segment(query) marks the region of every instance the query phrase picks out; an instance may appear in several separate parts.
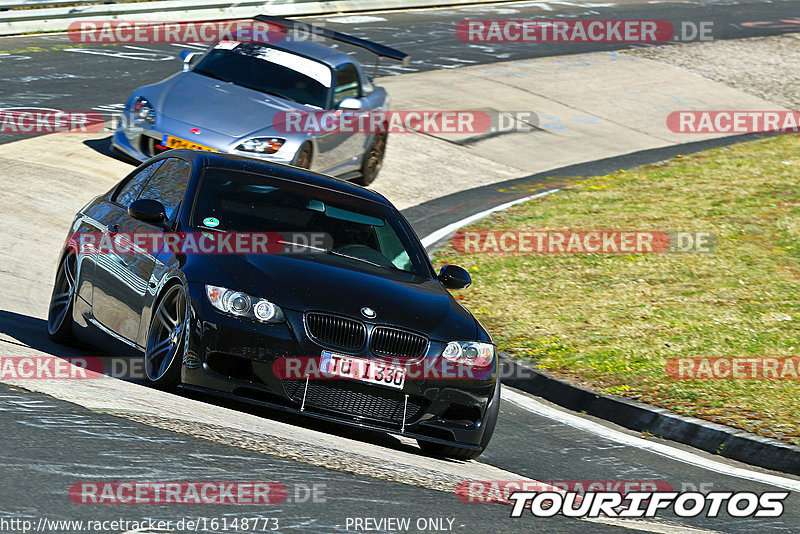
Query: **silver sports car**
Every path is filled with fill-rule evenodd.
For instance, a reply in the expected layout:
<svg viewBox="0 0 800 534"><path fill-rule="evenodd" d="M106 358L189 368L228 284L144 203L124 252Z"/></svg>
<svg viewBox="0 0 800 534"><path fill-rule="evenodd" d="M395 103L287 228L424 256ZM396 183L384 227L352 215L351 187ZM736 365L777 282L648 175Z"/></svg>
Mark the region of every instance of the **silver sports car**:
<svg viewBox="0 0 800 534"><path fill-rule="evenodd" d="M130 95L111 146L139 162L173 148L212 150L293 165L341 177L365 185L373 181L379 172L385 151L387 134L380 131L355 131L286 128L286 116L343 111L375 112L388 110L389 98L385 89L374 85L360 64L351 56L315 42L286 40L276 44L222 40L201 53L183 52L183 70L158 83L138 88ZM363 48L379 56L407 62L409 56L397 50L338 32L314 27L316 35ZM294 21L269 17L256 17L290 26Z"/></svg>

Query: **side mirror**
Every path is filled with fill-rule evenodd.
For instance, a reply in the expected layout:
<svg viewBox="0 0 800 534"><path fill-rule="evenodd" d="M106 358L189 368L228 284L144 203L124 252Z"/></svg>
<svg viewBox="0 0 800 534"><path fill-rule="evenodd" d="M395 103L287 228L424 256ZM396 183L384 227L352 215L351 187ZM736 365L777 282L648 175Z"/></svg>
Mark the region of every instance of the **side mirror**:
<svg viewBox="0 0 800 534"><path fill-rule="evenodd" d="M191 65L192 61L198 54L198 52L194 52L187 50L182 50L179 56L183 62L182 69L184 71L188 71Z"/></svg>
<svg viewBox="0 0 800 534"><path fill-rule="evenodd" d="M463 268L453 265L445 265L442 268L437 278L446 289L463 289L467 287L471 284L471 278L468 272Z"/></svg>
<svg viewBox="0 0 800 534"><path fill-rule="evenodd" d="M339 103L338 108L344 110L357 111L362 109L363 105L361 100L357 98L350 97L346 97Z"/></svg>
<svg viewBox="0 0 800 534"><path fill-rule="evenodd" d="M149 223L161 223L167 220L165 208L161 202L150 199L139 199L130 204L128 208L128 214L132 217L138 220Z"/></svg>

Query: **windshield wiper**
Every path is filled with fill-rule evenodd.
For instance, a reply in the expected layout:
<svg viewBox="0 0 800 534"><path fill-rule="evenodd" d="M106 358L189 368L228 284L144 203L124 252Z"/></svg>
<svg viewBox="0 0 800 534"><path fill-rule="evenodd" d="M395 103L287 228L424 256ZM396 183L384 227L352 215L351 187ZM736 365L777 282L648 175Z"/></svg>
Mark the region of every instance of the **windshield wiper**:
<svg viewBox="0 0 800 534"><path fill-rule="evenodd" d="M346 254L333 250L326 250L325 253L329 254L350 259L365 263L381 268L391 270L402 270L392 265L391 266L377 263L358 257Z"/></svg>
<svg viewBox="0 0 800 534"><path fill-rule="evenodd" d="M290 245L296 247L302 247L308 249L312 249L317 252L321 253L325 253L330 252L326 249L317 247L303 243L294 242L282 240L279 242L285 245Z"/></svg>
<svg viewBox="0 0 800 534"><path fill-rule="evenodd" d="M200 224L202 225L197 225L197 228L203 231L210 231L218 233L227 233L227 230L222 229L217 227L211 227L207 226Z"/></svg>
<svg viewBox="0 0 800 534"><path fill-rule="evenodd" d="M306 244L286 241L282 241L283 244L288 245L297 246L309 249L312 249L316 252L328 254L353 260L369 264L370 265L386 269L404 272L407 272L393 265L386 265L377 263L358 257L350 255L334 250L321 248Z"/></svg>

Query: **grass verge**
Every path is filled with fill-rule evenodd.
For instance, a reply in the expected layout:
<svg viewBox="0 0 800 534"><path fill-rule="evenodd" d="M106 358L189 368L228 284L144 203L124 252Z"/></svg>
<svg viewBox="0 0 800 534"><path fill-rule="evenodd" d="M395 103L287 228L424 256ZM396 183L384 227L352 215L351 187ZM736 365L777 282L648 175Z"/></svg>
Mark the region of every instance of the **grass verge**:
<svg viewBox="0 0 800 534"><path fill-rule="evenodd" d="M516 206L470 226L467 230L707 230L715 233L719 242L714 252L698 254L460 254L448 245L435 256L436 264L455 263L470 270L474 285L456 295L492 333L501 349L596 391L629 397L701 418L800 444L800 380L674 380L664 372L668 359L679 357L799 357L800 290L800 138L786 135L721 148L584 181L551 196Z"/></svg>

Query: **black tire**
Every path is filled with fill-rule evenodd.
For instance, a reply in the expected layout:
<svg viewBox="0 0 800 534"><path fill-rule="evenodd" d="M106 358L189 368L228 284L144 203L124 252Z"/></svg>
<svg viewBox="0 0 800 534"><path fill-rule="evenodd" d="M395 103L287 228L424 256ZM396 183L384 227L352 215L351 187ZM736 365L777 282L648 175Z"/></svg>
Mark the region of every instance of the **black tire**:
<svg viewBox="0 0 800 534"><path fill-rule="evenodd" d="M381 169L386 150L388 135L384 133L377 133L374 138L369 149L365 154L361 169L361 176L353 181L356 183L363 186L369 186L376 178Z"/></svg>
<svg viewBox="0 0 800 534"><path fill-rule="evenodd" d="M481 455L487 448L493 434L499 414L500 400L500 380L498 379L494 395L487 410L486 425L480 444L480 450L470 449L456 446L452 446L421 440L417 440L418 444L423 451L434 456L450 458L461 460L469 460L474 459Z"/></svg>
<svg viewBox="0 0 800 534"><path fill-rule="evenodd" d="M301 147L294 159L294 166L306 169L310 169L311 165L311 161L312 151L311 147L308 143L304 143Z"/></svg>
<svg viewBox="0 0 800 534"><path fill-rule="evenodd" d="M73 341L72 330L73 321L72 316L76 287L77 262L75 254L67 253L59 265L48 310L48 334L51 339L59 343L68 343Z"/></svg>
<svg viewBox="0 0 800 534"><path fill-rule="evenodd" d="M155 387L162 389L170 389L178 386L188 331L188 303L186 293L182 284L175 284L167 288L155 305L147 337L145 355L145 372L148 382Z"/></svg>

